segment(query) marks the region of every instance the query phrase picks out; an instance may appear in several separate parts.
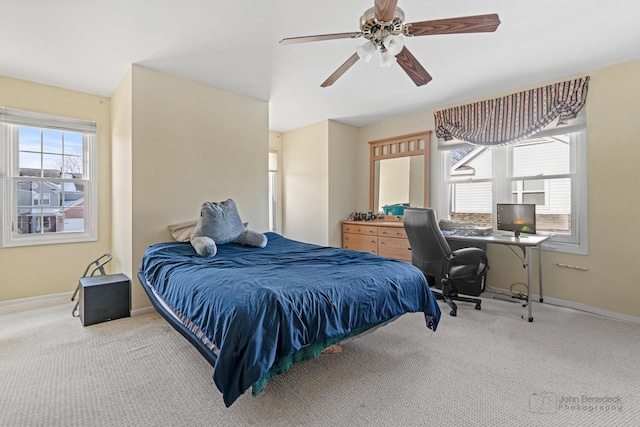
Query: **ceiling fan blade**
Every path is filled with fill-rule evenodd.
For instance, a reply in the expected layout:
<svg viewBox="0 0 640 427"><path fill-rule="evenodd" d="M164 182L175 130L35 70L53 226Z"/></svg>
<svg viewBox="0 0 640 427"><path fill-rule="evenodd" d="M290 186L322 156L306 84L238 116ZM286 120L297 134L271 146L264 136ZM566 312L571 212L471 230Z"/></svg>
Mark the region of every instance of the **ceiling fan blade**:
<svg viewBox="0 0 640 427"><path fill-rule="evenodd" d="M479 32L495 32L500 23L498 14L481 15L437 20L425 21L407 24L408 28L408 34L412 36L437 35L442 34L476 33Z"/></svg>
<svg viewBox="0 0 640 427"><path fill-rule="evenodd" d="M406 47L404 47L396 56L397 62L417 86L422 86L433 79Z"/></svg>
<svg viewBox="0 0 640 427"><path fill-rule="evenodd" d="M287 44L291 44L311 42L337 39L350 38L357 38L363 34L360 32L351 32L347 33L339 33L319 35L297 37L287 38L282 39L279 43L284 45Z"/></svg>
<svg viewBox="0 0 640 427"><path fill-rule="evenodd" d="M393 20L395 13L397 5L397 0L375 0L374 6L374 10L375 16L378 21L385 22L389 22Z"/></svg>
<svg viewBox="0 0 640 427"><path fill-rule="evenodd" d="M321 87L326 87L330 86L348 70L352 66L360 59L357 53L355 53L343 64L330 76L321 84Z"/></svg>

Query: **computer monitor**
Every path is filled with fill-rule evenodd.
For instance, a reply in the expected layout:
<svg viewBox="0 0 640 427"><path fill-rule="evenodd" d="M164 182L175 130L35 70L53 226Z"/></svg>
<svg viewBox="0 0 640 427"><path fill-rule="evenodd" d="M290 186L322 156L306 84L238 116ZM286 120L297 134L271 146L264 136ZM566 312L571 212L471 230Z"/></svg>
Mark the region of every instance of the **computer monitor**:
<svg viewBox="0 0 640 427"><path fill-rule="evenodd" d="M521 233L525 233L536 234L536 217L535 204L497 204L497 230L512 231L515 233L515 237L519 237Z"/></svg>

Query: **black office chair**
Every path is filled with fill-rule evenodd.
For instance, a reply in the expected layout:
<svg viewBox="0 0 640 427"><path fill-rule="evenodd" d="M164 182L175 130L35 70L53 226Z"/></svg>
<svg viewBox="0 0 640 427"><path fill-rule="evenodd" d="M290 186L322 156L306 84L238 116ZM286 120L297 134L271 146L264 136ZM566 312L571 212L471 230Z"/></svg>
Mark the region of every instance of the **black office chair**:
<svg viewBox="0 0 640 427"><path fill-rule="evenodd" d="M457 316L457 306L453 300L475 303L475 309L481 310L481 299L459 295L459 288L469 289L470 285L481 286L489 268L486 253L480 248L464 248L453 251L444 237L439 227L434 209L407 208L404 212L404 223L412 253L412 264L420 269L428 279L430 286L441 284L441 292L434 290L436 297L442 298L451 308L451 316ZM478 288L477 296L482 291Z"/></svg>

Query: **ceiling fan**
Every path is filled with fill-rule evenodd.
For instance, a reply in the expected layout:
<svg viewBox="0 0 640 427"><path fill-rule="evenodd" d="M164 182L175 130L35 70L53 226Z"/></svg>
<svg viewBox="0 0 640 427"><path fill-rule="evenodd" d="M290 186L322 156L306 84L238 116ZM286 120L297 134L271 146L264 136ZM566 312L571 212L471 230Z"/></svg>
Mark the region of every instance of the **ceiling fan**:
<svg viewBox="0 0 640 427"><path fill-rule="evenodd" d="M418 87L432 80L430 75L407 48L404 44L403 36L415 36L487 32L494 32L500 23L498 14L490 14L408 23L404 23L405 18L404 11L396 5L398 0L374 0L374 7L366 10L360 19L360 31L354 32L329 34L288 38L281 40L279 44L292 44L337 39L362 37L368 40L363 45L358 47L353 55L322 83L320 87L329 87L360 59L368 62L374 52L379 51L381 58L380 66L390 66L395 60Z"/></svg>

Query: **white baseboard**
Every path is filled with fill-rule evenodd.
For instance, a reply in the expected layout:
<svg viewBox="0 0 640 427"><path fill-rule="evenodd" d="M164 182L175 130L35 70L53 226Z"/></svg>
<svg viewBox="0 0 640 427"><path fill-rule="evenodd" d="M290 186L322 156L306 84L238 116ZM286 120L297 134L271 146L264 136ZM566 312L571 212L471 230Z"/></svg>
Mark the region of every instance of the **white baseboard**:
<svg viewBox="0 0 640 427"><path fill-rule="evenodd" d="M151 313L156 311L153 306L149 306L145 307L137 309L131 311L131 316L135 316L144 314Z"/></svg>
<svg viewBox="0 0 640 427"><path fill-rule="evenodd" d="M71 297L74 292L65 292L63 293L53 294L9 300L4 301L0 301L0 314L6 314L46 307L67 303L71 303Z"/></svg>
<svg viewBox="0 0 640 427"><path fill-rule="evenodd" d="M586 312L603 316L622 321L633 323L640 324L640 317L612 311L590 306L580 303L560 299L546 296L543 296L543 304L550 304ZM539 295L533 294L532 297L532 301L539 302Z"/></svg>
<svg viewBox="0 0 640 427"><path fill-rule="evenodd" d="M0 315L26 311L63 304L70 304L70 311L72 307L71 297L74 292L67 292L63 293L53 294L2 301L0 301ZM152 305L138 309L132 310L131 312L131 316L140 315L150 313L155 311ZM76 302L78 297L76 297Z"/></svg>
<svg viewBox="0 0 640 427"><path fill-rule="evenodd" d="M572 309L602 316L617 320L633 323L640 324L640 317L612 311L599 308L576 302L545 296L543 296L543 304L549 304ZM501 295L509 296L513 295L506 289L500 288L487 287L487 291L490 292ZM538 294L532 294L531 301L539 303L540 298ZM518 302L522 302L519 299Z"/></svg>

